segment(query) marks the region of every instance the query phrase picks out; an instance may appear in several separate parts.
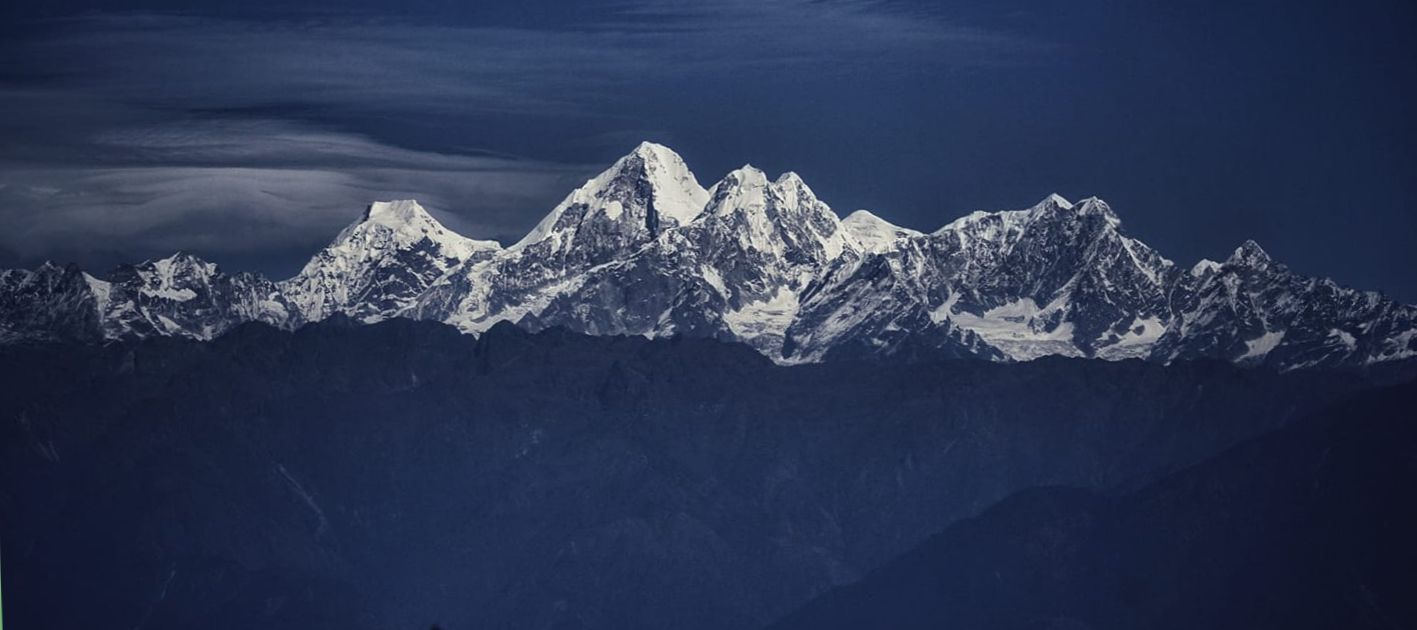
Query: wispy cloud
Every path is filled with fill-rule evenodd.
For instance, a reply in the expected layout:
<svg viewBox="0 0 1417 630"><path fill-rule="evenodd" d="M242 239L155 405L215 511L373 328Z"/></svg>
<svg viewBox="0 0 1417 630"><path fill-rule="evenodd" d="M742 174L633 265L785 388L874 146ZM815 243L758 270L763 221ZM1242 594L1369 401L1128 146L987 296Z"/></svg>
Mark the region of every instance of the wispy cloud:
<svg viewBox="0 0 1417 630"><path fill-rule="evenodd" d="M727 2L641 2L610 5L603 18L564 28L542 30L493 26L447 26L371 19L363 21L294 20L269 22L144 15L101 16L74 20L50 37L27 48L25 60L33 74L64 77L93 94L158 106L233 108L291 102L398 112L475 114L481 112L570 115L611 113L626 87L641 89L661 81L678 81L690 74L704 81L731 80L738 71L817 64L817 72L867 66L882 72L917 70L921 67L972 67L1023 62L1042 49L1041 44L950 22L926 13L891 10L886 3L858 1L734 0ZM913 60L909 65L880 62L904 54Z"/></svg>
<svg viewBox="0 0 1417 630"><path fill-rule="evenodd" d="M71 165L6 163L0 173L0 220L6 227L0 242L11 255L30 262L60 252L81 255L86 246L100 253L123 249L149 256L180 249L218 256L309 248L358 216L361 208L376 199L418 198L460 231L486 237L509 237L524 228L526 208L554 204L555 191L574 185L591 167L484 156L449 155L391 147L354 134L309 130L286 122L243 120L113 130L94 139L92 160Z"/></svg>
<svg viewBox="0 0 1417 630"><path fill-rule="evenodd" d="M295 251L327 237L373 198L417 197L470 235L515 238L594 168L561 162L588 146L631 145L640 137L672 135L662 111L697 93L731 93L745 76L794 75L828 80L845 72L911 73L926 67L971 68L1023 62L1037 54L1039 45L870 1L734 0L711 6L689 2L619 2L603 5L587 18L540 27L341 18L240 20L168 15L97 15L54 22L0 44L9 71L0 71L0 253L0 265L66 254L83 260L91 252L154 252L183 248L213 255L258 251ZM507 141L507 119L533 131L524 147ZM421 137L408 141L402 134L412 127Z"/></svg>

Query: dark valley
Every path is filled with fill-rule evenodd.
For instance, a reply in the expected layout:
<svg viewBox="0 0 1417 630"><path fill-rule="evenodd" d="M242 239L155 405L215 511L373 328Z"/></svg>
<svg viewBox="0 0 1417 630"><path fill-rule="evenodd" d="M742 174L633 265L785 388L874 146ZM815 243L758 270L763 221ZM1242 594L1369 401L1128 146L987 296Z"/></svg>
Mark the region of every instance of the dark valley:
<svg viewBox="0 0 1417 630"><path fill-rule="evenodd" d="M690 338L590 337L555 328L533 334L504 323L475 338L440 324L396 319L369 326L340 316L293 332L247 323L210 342L163 338L99 345L11 346L0 351L0 410L5 615L13 627L320 628L749 628L763 627L817 597L840 598L833 587L873 588L918 557L917 546L964 529L997 536L967 548L1011 567L1034 559L1009 555L1038 543L1008 536L1064 518L1031 501L1086 511L1113 500L1125 509L1220 452L1386 383L1409 379L1412 366L1395 363L1362 372L1246 369L1221 362L1114 362L1060 358L1014 363L951 359L904 362L840 361L789 367L776 365L747 346ZM899 600L900 613L933 623L957 619L998 628L970 606L1030 597L1004 585L934 618L927 600ZM1151 519L1185 518L1210 504L1158 498ZM1142 520L1137 546L1201 527ZM1399 456L1369 463L1388 480L1409 479ZM1097 532L1060 529L1058 545L1119 527L1098 516ZM1411 444L1376 430L1366 440L1403 453ZM1078 580L1128 578L1105 568L1077 567ZM1294 525L1288 516L1247 520L1281 533ZM1358 405L1352 432L1382 419L1372 409ZM1227 553L1235 543L1201 539L1197 553ZM1366 523L1364 488L1355 487L1353 518ZM1404 614L1379 598L1372 605L1394 620ZM1283 466L1255 472L1267 477L1298 474ZM1261 493L1238 471L1237 492ZM1026 524L970 525L1037 515ZM1027 490L1041 485L1081 488L1075 492ZM1111 618L1074 615L1104 628Z"/></svg>

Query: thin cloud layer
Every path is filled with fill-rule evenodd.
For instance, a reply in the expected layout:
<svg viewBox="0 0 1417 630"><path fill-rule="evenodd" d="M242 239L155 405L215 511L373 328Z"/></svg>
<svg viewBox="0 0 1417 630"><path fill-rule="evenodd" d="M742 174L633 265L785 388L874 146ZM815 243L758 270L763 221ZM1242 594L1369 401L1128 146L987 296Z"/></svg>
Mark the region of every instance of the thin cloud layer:
<svg viewBox="0 0 1417 630"><path fill-rule="evenodd" d="M95 137L91 162L72 166L7 164L0 176L0 220L8 227L1 238L10 256L27 261L54 257L55 251L84 259L86 250L105 259L127 250L147 257L181 249L225 258L308 249L354 219L372 199L417 198L459 231L491 238L511 236L526 223L521 209L554 203L554 191L575 183L590 167L557 165L502 157L449 155L390 147L353 134L306 130L290 123L246 120L114 130Z"/></svg>
<svg viewBox="0 0 1417 630"><path fill-rule="evenodd" d="M267 252L284 259L330 235L373 199L417 197L459 230L479 237L515 238L595 168L568 155L629 149L638 138L664 137L647 111L673 106L689 85L731 88L744 77L804 68L824 77L854 71L907 72L913 69L880 60L912 56L931 66L974 67L1017 62L1037 48L1023 42L876 2L730 2L711 9L689 2L609 4L589 19L546 26L439 24L367 19L226 19L164 15L99 15L53 22L0 44L11 71L0 73L0 221L0 264L32 264L38 259L68 256L82 262L184 249L218 257ZM497 127L505 119L555 130L527 144L555 157L530 160L478 141L507 133Z"/></svg>

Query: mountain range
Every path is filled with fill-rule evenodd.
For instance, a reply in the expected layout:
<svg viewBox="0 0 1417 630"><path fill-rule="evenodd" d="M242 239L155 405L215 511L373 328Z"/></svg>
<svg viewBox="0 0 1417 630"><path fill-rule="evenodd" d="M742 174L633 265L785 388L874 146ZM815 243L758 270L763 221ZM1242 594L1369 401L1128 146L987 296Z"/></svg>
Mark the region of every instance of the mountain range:
<svg viewBox="0 0 1417 630"><path fill-rule="evenodd" d="M794 172L772 179L751 165L734 170L706 190L674 151L647 141L569 195L526 236L508 247L450 231L414 201L376 202L291 278L279 281L248 273L230 274L187 252L120 268L100 278L71 265L0 271L0 344L58 341L98 342L159 336L210 340L247 321L294 329L338 314L365 324L398 317L442 322L476 335L505 320L534 331L557 327L592 335L690 336L745 343L779 364L811 363L843 358L967 357L1012 363L1051 355L1169 362L1205 358L1277 369L1362 366L1417 356L1417 307L1293 272L1249 240L1225 260L1179 265L1126 233L1111 206L1096 197L1074 203L1054 194L1025 210L975 212L928 233L894 225L863 209L841 218Z"/></svg>

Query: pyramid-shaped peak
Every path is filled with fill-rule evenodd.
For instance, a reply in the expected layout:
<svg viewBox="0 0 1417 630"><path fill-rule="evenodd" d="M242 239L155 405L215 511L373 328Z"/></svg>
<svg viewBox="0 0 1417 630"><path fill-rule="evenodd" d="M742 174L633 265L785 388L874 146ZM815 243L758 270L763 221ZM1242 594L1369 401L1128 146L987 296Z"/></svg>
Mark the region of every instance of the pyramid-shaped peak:
<svg viewBox="0 0 1417 630"><path fill-rule="evenodd" d="M816 199L815 193L797 173L789 171L780 175L773 184L784 196L793 197L797 197L804 196L811 199Z"/></svg>
<svg viewBox="0 0 1417 630"><path fill-rule="evenodd" d="M1069 209L1073 208L1074 204L1064 197L1057 193L1051 193L1042 200L1038 205L1042 205L1051 204L1064 209Z"/></svg>
<svg viewBox="0 0 1417 630"><path fill-rule="evenodd" d="M710 198L705 208L706 213L723 213L745 205L760 206L764 203L769 181L763 171L749 164L745 165L729 172L709 190Z"/></svg>
<svg viewBox="0 0 1417 630"><path fill-rule="evenodd" d="M786 171L780 175L774 183L780 185L805 185L805 183L797 173L792 171Z"/></svg>
<svg viewBox="0 0 1417 630"><path fill-rule="evenodd" d="M1117 216L1108 203L1101 199L1096 197L1088 197L1072 207L1081 214L1100 214L1115 220Z"/></svg>
<svg viewBox="0 0 1417 630"><path fill-rule="evenodd" d="M1250 266L1263 265L1268 264L1272 260L1266 251L1254 240L1248 239L1238 247L1226 261L1229 264L1241 264Z"/></svg>
<svg viewBox="0 0 1417 630"><path fill-rule="evenodd" d="M740 185L764 185L769 182L765 172L751 164L745 163L744 165L728 173L724 178L725 181L732 181Z"/></svg>
<svg viewBox="0 0 1417 630"><path fill-rule="evenodd" d="M847 216L841 223L845 230L867 251L885 251L898 239L922 235L918 231L900 227L884 219L865 209L858 209Z"/></svg>
<svg viewBox="0 0 1417 630"><path fill-rule="evenodd" d="M674 162L683 163L682 157L672 149L664 145L649 141L641 141L627 157L634 156L666 162Z"/></svg>
<svg viewBox="0 0 1417 630"><path fill-rule="evenodd" d="M1120 220L1108 203L1096 197L1087 197L1075 203L1066 203L1066 199L1051 195L1030 209L1028 213L1036 220L1050 221L1063 220L1069 222L1089 217L1100 217L1113 228L1120 227Z"/></svg>
<svg viewBox="0 0 1417 630"><path fill-rule="evenodd" d="M141 264L145 265L183 263L200 260L195 256L181 250L178 250L167 256L159 258L153 258L145 260Z"/></svg>
<svg viewBox="0 0 1417 630"><path fill-rule="evenodd" d="M843 223L848 223L869 225L890 224L877 215L870 211L865 209L857 209L849 214L843 219Z"/></svg>
<svg viewBox="0 0 1417 630"><path fill-rule="evenodd" d="M175 274L184 274L193 271L208 274L216 273L217 269L216 264L205 260L195 255L180 250L162 258L149 259L135 265L127 266L133 269L144 270L144 273L154 272L162 276L171 276Z"/></svg>
<svg viewBox="0 0 1417 630"><path fill-rule="evenodd" d="M616 160L607 170L587 182L587 187L594 189L604 188L612 181L627 177L644 180L659 184L668 184L676 188L701 188L696 179L681 156L669 147L644 140L629 153Z"/></svg>
<svg viewBox="0 0 1417 630"><path fill-rule="evenodd" d="M395 229L414 223L437 223L429 214L416 200L404 200L380 201L372 203L366 210L363 221L380 224Z"/></svg>
<svg viewBox="0 0 1417 630"><path fill-rule="evenodd" d="M865 209L859 209L854 211L842 220L843 225L865 228L894 231L907 234L921 235L921 232L894 224L870 211Z"/></svg>
<svg viewBox="0 0 1417 630"><path fill-rule="evenodd" d="M554 238L558 248L578 241L569 235L579 231L583 224L605 221L645 226L651 235L661 228L662 220L666 218L681 226L689 223L701 212L709 196L679 155L663 145L645 141L600 173L573 191L554 208L526 235L510 248L514 250L521 250L531 245ZM625 212L625 208L637 208L636 212Z"/></svg>
<svg viewBox="0 0 1417 630"><path fill-rule="evenodd" d="M189 265L193 266L200 265L209 265L214 264L194 254L180 250L167 257L156 261L162 263L180 265Z"/></svg>
<svg viewBox="0 0 1417 630"><path fill-rule="evenodd" d="M1222 265L1215 261L1208 259L1201 259L1190 270L1191 275L1197 277L1203 277L1212 273L1219 271Z"/></svg>
<svg viewBox="0 0 1417 630"><path fill-rule="evenodd" d="M371 239L378 241L389 237L402 246L408 246L427 239L437 245L442 253L451 257L466 258L476 251L500 249L500 245L493 241L475 240L461 235L447 228L417 202L413 200L376 201L367 207L362 219L348 226L338 234L330 246L334 248L361 247Z"/></svg>

